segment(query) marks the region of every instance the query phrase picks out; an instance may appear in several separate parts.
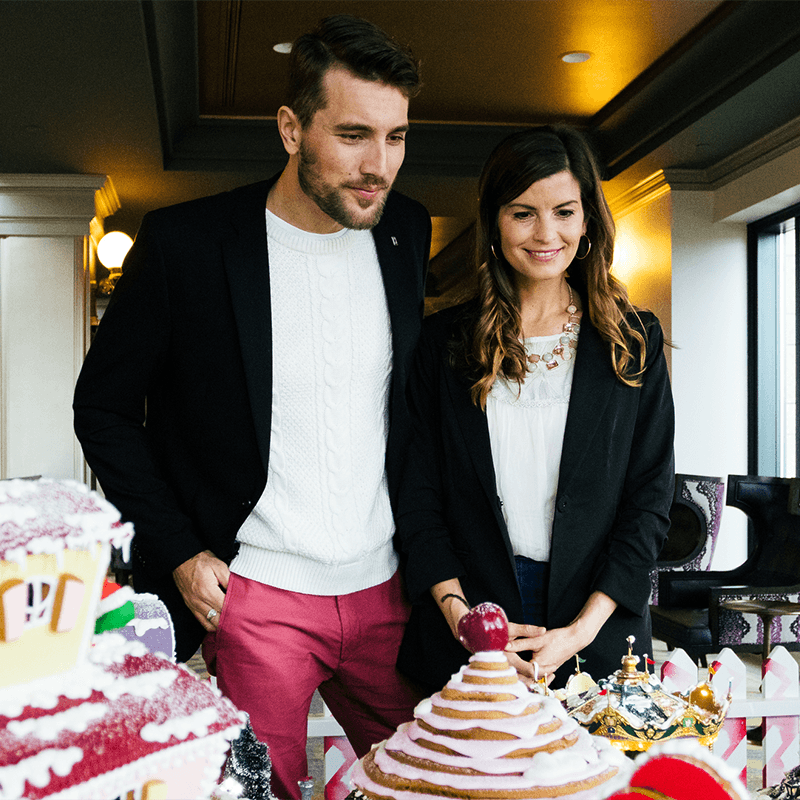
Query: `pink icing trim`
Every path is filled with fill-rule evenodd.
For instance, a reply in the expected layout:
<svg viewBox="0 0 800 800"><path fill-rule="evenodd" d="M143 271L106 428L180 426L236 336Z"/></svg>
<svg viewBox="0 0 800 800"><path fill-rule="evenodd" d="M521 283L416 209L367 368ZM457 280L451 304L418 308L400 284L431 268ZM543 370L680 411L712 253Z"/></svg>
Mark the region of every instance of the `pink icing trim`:
<svg viewBox="0 0 800 800"><path fill-rule="evenodd" d="M597 762L589 766L579 758L560 758L556 755L540 753L526 764L527 768L535 767L531 761L545 762L549 760L564 761L563 768L556 770L550 770L549 780L544 779L543 770L536 770L540 773L535 779L530 775L523 774L519 775L496 774L486 775L464 775L424 770L397 762L388 755L384 743L374 753L375 764L386 774L391 774L407 780L416 780L421 779L439 786L448 786L458 790L474 790L482 788L490 788L495 791L524 789L533 785L544 786L559 786L563 784L587 779L602 773L610 766L606 763Z"/></svg>
<svg viewBox="0 0 800 800"><path fill-rule="evenodd" d="M3 615L3 624L2 628L4 632L3 641L8 642L13 642L21 636L24 629L27 603L27 585L23 582L19 582L6 588L0 596L2 600L2 607L0 611Z"/></svg>
<svg viewBox="0 0 800 800"><path fill-rule="evenodd" d="M63 633L71 630L75 627L81 607L85 589L84 583L80 580L69 576L62 576L60 590L60 603L58 607L58 617L52 621L56 633Z"/></svg>

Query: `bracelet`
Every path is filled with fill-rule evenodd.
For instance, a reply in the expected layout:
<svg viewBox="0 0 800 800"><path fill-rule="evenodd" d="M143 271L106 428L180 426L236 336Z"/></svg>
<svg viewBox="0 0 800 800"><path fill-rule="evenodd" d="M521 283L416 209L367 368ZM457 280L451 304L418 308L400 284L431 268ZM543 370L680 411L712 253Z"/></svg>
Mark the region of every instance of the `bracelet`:
<svg viewBox="0 0 800 800"><path fill-rule="evenodd" d="M446 594L440 599L440 603L444 603L445 599L452 598L459 600L470 610L470 606L464 597L456 594Z"/></svg>

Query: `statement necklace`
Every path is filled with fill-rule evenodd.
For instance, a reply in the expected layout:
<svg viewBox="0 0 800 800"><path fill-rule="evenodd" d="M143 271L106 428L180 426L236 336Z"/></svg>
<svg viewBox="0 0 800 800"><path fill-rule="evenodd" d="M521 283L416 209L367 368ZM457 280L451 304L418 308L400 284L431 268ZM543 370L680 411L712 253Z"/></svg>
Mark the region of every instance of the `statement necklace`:
<svg viewBox="0 0 800 800"><path fill-rule="evenodd" d="M569 301L566 311L569 320L563 325L563 332L560 336L557 343L551 350L540 355L533 352L527 356L529 362L535 367L545 366L549 371L559 366L558 356L563 361L568 361L573 358L577 343L582 313L578 310L573 301L573 294L571 288L568 283Z"/></svg>

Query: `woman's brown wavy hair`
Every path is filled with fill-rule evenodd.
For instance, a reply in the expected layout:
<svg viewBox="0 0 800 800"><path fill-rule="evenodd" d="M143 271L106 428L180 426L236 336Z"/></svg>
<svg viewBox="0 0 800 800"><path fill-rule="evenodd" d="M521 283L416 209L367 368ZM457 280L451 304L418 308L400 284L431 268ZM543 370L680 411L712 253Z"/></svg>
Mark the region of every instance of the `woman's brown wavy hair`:
<svg viewBox="0 0 800 800"><path fill-rule="evenodd" d="M537 181L568 170L579 183L587 234L592 247L585 258L573 260L568 270L569 282L584 300L584 309L601 336L609 345L613 368L620 381L631 386L640 385L645 361L646 342L640 331L630 326L627 315L634 311L624 285L609 273L614 248L615 226L603 192L597 161L585 138L576 130L565 126L543 126L512 134L499 143L486 162L480 179L475 259L478 289L478 315L465 319L451 349L451 360L474 380L471 392L473 402L484 410L489 392L498 375L522 383L527 372L526 354L520 341L521 323L518 294L514 280L514 270L502 256L499 240L498 215L501 207L511 202ZM497 259L491 245L502 257ZM583 239L578 251L584 249Z"/></svg>

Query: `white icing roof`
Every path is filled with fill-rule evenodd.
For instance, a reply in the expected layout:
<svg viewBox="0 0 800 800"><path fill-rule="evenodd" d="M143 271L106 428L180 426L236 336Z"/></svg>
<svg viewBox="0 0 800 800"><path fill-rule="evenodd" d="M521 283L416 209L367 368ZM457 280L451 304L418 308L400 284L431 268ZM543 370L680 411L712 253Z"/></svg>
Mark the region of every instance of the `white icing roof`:
<svg viewBox="0 0 800 800"><path fill-rule="evenodd" d="M0 559L22 563L27 555L58 553L65 549L86 549L99 542L108 542L123 549L126 555L134 531L130 523L120 523L120 514L109 502L83 484L68 480L39 479L34 481L24 480L0 481Z"/></svg>
<svg viewBox="0 0 800 800"><path fill-rule="evenodd" d="M237 735L246 718L208 682L198 680L188 669L147 653L141 644L127 642L115 633L96 636L89 661L81 670L21 687L8 687L0 692L0 797L40 800L73 788L72 796L81 797L79 786L92 779L188 741L220 736L229 741Z"/></svg>

